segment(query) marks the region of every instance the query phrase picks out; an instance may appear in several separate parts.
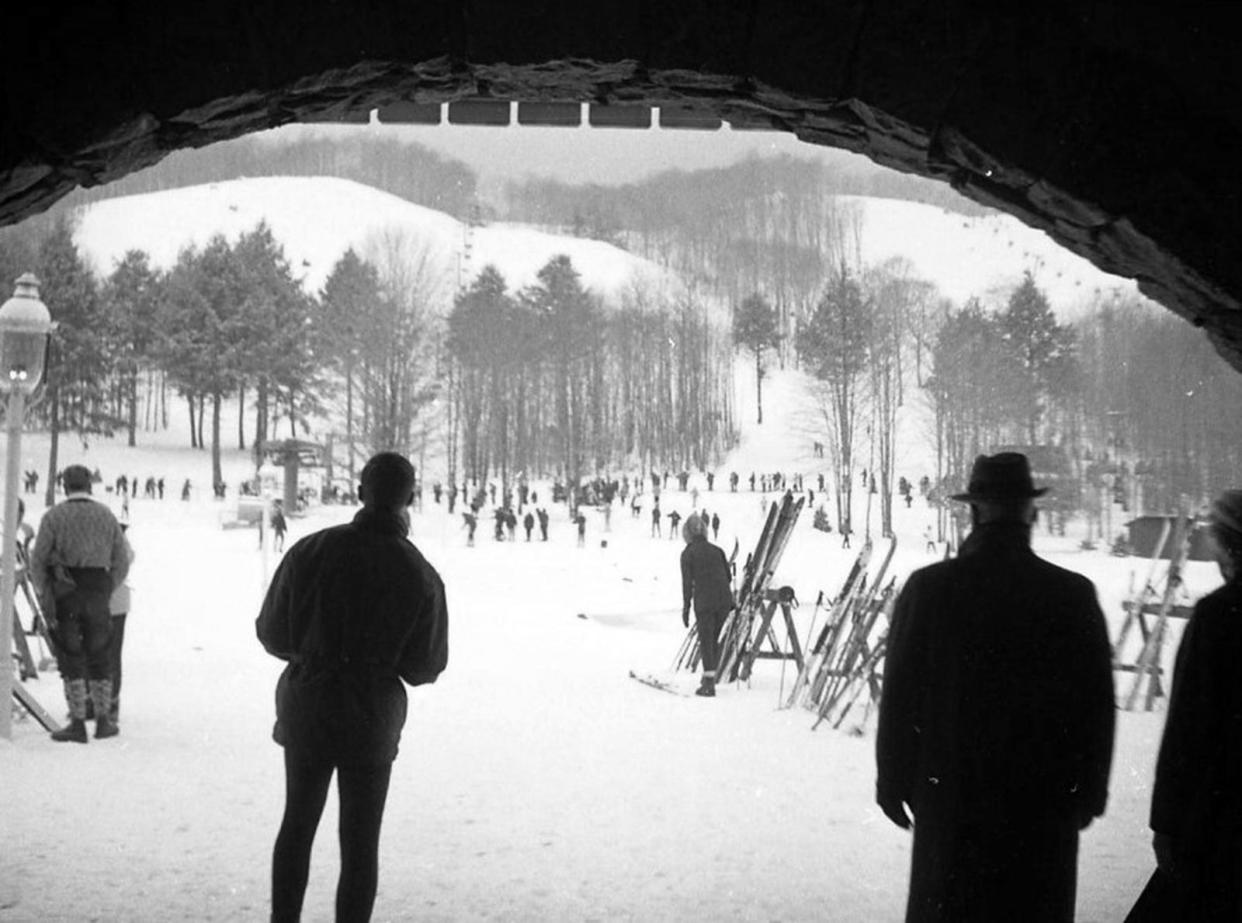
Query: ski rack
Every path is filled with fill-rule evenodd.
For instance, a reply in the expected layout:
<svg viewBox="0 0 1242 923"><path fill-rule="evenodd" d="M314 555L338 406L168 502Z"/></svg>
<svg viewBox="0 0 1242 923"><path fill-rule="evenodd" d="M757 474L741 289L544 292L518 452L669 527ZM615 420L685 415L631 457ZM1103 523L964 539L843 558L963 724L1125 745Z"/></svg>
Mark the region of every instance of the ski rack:
<svg viewBox="0 0 1242 923"><path fill-rule="evenodd" d="M873 576L866 571L874 551L865 545L851 572L831 619L820 639L822 646L816 663L801 686L796 685L789 704L797 701L817 713L816 728L842 702L860 680L874 688L874 698L879 694L878 670L882 651L881 641L871 639L882 616L885 622L884 632L899 590L895 576L885 584L885 577L897 547L897 539L893 537Z"/></svg>
<svg viewBox="0 0 1242 923"><path fill-rule="evenodd" d="M743 569L742 580L736 596L736 605L721 627L717 673L718 681L748 679L755 659L789 658L803 663L788 603L782 604L778 592L769 593L769 586L805 501L804 497L794 500L792 492L787 490L779 503L772 501L755 549L748 557ZM692 623L674 661L674 670L695 669L700 661L696 627ZM779 649L772 634L771 624L777 606L781 606L789 639L794 652L787 654ZM760 616L761 629L758 638L751 642L756 615ZM774 649L770 652L760 651L761 643L766 637Z"/></svg>
<svg viewBox="0 0 1242 923"><path fill-rule="evenodd" d="M1147 582L1132 599L1125 603L1126 617L1113 648L1113 669L1135 673L1122 708L1133 711L1145 684L1144 710L1152 711L1156 697L1164 695L1161 662L1169 618L1189 618L1193 607L1176 604L1176 597L1183 591L1182 570L1188 555L1192 521L1187 515L1178 512L1170 535L1167 521L1154 552ZM1143 642L1140 651L1134 663L1126 663L1121 660L1124 644L1133 626L1138 627ZM1163 578L1163 589L1157 597L1156 587L1160 581L1153 579L1158 560L1165 548L1166 537L1170 543L1169 563ZM1154 616L1154 622L1149 625L1145 616Z"/></svg>

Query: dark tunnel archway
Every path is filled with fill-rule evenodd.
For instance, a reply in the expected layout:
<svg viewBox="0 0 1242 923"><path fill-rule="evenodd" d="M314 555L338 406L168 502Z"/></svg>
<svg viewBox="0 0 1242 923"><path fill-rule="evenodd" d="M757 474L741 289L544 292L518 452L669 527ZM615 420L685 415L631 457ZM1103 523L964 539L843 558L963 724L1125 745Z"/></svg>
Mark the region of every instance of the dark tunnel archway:
<svg viewBox="0 0 1242 923"><path fill-rule="evenodd" d="M1235 167L1242 159L1242 69L1233 48L1227 10L1199 9L1191 16L1169 2L1145 9L1121 4L1013 9L956 1L945 4L838 2L822 6L791 3L500 2L418 3L406 0L159 4L145 0L106 0L96 4L30 6L11 15L0 143L0 221L10 223L42 210L76 186L104 183L155 162L168 153L295 121L341 117L400 101L434 103L475 98L669 106L792 132L804 141L858 151L887 166L945 180L972 199L1006 210L1109 272L1137 279L1141 290L1205 330L1224 357L1242 370L1242 180Z"/></svg>

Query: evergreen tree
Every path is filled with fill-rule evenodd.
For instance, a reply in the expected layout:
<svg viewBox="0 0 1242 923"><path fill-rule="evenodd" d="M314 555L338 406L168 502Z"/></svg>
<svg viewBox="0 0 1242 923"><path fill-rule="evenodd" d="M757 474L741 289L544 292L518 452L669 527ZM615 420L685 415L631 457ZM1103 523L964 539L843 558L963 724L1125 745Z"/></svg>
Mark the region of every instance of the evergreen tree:
<svg viewBox="0 0 1242 923"><path fill-rule="evenodd" d="M765 373L764 358L766 350L777 346L781 339L777 316L770 304L760 294L753 294L742 301L735 311L733 323L734 341L747 349L754 355L755 363L757 410L757 422L762 425L762 381Z"/></svg>
<svg viewBox="0 0 1242 923"><path fill-rule="evenodd" d="M1061 395L1073 372L1074 334L1071 327L1058 324L1046 296L1037 287L1031 274L1027 271L1023 280L1010 296L1006 308L999 316L1001 331L1018 365L1015 374L1021 376L1025 387L1018 392L1014 412L1025 424L1027 442L1033 445L1039 442L1040 422L1046 419L1050 401Z"/></svg>
<svg viewBox="0 0 1242 923"><path fill-rule="evenodd" d="M106 385L111 365L107 322L101 307L98 282L76 248L69 220L61 217L40 245L37 273L41 283L40 294L57 326L51 338L47 371L48 389L46 408L50 435L48 490L45 500L49 506L54 502L55 474L58 466L59 434L63 431L74 431L84 440L91 434L110 435L118 420L110 413Z"/></svg>
<svg viewBox="0 0 1242 923"><path fill-rule="evenodd" d="M153 360L157 335L156 327L160 301L163 295L162 275L150 266L148 255L144 251L132 250L126 253L105 282L102 295L106 315L112 324L110 338L114 346L116 358L114 372L119 375L128 446L136 446L139 375Z"/></svg>
<svg viewBox="0 0 1242 923"><path fill-rule="evenodd" d="M381 297L380 283L375 267L363 261L351 246L336 263L326 281L320 297L321 312L318 324L324 349L324 357L343 379L345 387L345 417L349 484L356 484L354 451L356 435L355 380L364 336L372 333L367 327L368 319L375 316Z"/></svg>
<svg viewBox="0 0 1242 923"><path fill-rule="evenodd" d="M824 385L824 410L830 433L829 443L832 449L839 488L836 492L839 529L852 529L852 503L854 451L857 423L872 327L871 304L859 281L843 264L832 278L810 317L800 329L797 342L799 356L805 368Z"/></svg>

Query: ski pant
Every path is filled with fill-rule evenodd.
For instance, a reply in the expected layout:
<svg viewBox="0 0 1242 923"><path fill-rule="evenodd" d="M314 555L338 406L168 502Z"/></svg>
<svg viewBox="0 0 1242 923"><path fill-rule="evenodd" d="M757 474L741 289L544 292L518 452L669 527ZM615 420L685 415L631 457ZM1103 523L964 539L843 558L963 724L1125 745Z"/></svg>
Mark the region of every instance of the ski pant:
<svg viewBox="0 0 1242 923"><path fill-rule="evenodd" d="M110 717L114 724L119 720L119 700L122 678L122 651L127 613L111 615L111 630L108 651L109 673L112 683Z"/></svg>
<svg viewBox="0 0 1242 923"><path fill-rule="evenodd" d="M112 589L111 576L104 568L67 568L75 584L73 591L55 601L55 612L57 623L58 667L64 680L81 679L100 680L109 679L109 646L112 626L109 611L109 599Z"/></svg>
<svg viewBox="0 0 1242 923"><path fill-rule="evenodd" d="M719 632L728 614L727 610L702 613L696 612L696 626L704 677L715 677L719 659Z"/></svg>
<svg viewBox="0 0 1242 923"><path fill-rule="evenodd" d="M336 767L333 762L285 748L286 802L281 827L273 850L271 922L299 921L308 878L313 842L334 771L338 777L340 872L336 894L335 919L340 923L366 923L371 917L377 887L379 835L391 776L391 762L361 767Z"/></svg>

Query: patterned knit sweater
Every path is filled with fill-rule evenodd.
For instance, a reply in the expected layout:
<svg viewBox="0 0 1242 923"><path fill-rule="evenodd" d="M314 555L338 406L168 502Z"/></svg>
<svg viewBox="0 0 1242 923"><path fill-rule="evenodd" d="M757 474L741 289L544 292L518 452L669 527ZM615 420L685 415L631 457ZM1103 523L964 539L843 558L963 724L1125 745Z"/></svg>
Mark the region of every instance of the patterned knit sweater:
<svg viewBox="0 0 1242 923"><path fill-rule="evenodd" d="M102 568L109 571L114 588L124 581L130 566L128 547L122 530L116 518L108 507L84 494L70 494L67 499L47 511L41 519L31 558L31 576L40 594L46 590L50 568L60 564L66 567Z"/></svg>

